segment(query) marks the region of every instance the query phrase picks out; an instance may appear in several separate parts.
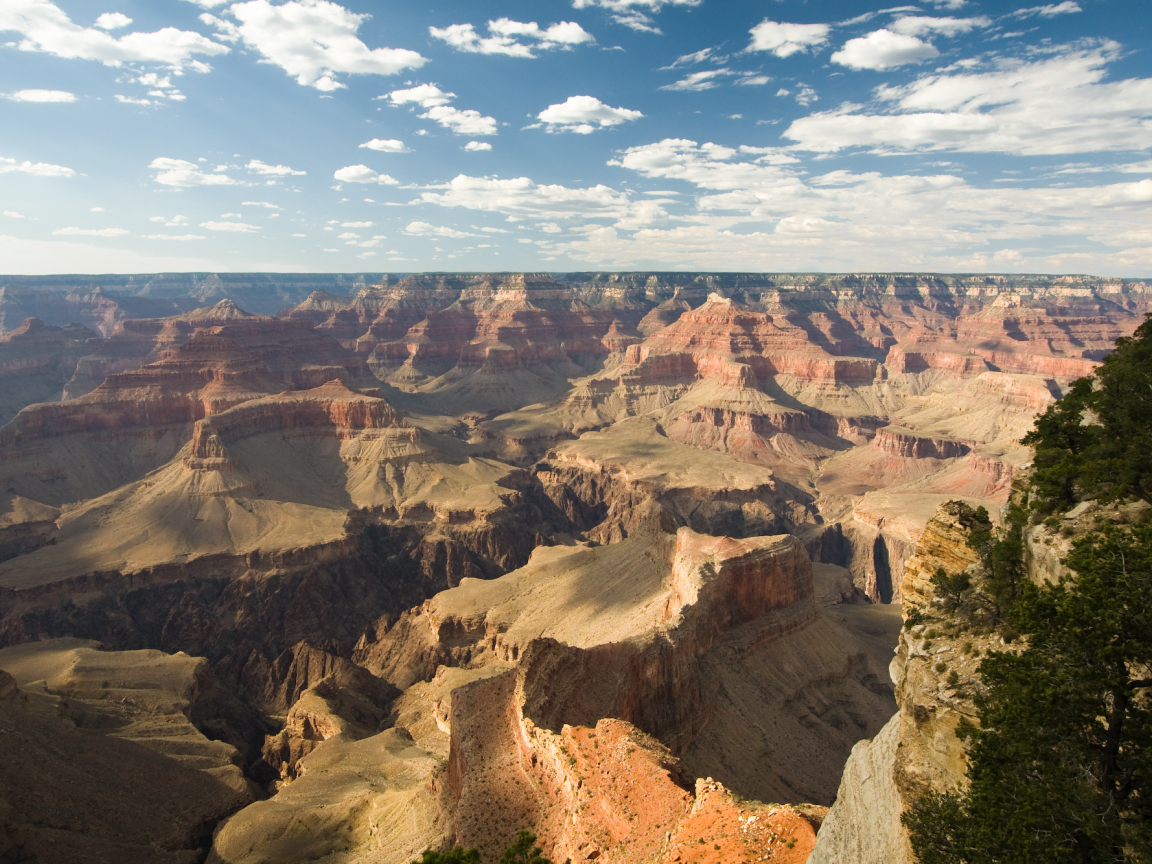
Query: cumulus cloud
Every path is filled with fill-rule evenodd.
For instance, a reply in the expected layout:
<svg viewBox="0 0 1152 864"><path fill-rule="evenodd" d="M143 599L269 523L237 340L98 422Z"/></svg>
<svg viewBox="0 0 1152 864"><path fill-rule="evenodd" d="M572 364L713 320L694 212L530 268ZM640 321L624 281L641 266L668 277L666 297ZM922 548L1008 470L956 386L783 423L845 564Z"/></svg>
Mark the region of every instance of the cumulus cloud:
<svg viewBox="0 0 1152 864"><path fill-rule="evenodd" d="M865 36L849 40L840 51L834 53L831 58L833 62L856 69L880 70L923 61L938 56L939 52L934 46L912 36L894 32L882 28Z"/></svg>
<svg viewBox="0 0 1152 864"><path fill-rule="evenodd" d="M581 134L589 134L599 128L608 128L644 117L641 111L623 108L612 108L594 97L584 95L570 96L565 102L551 105L537 115L539 120L546 125L549 131L569 131Z"/></svg>
<svg viewBox="0 0 1152 864"><path fill-rule="evenodd" d="M268 202L244 201L246 202L242 202L242 206L252 206L275 210L282 210L283 208L275 204Z"/></svg>
<svg viewBox="0 0 1152 864"><path fill-rule="evenodd" d="M830 26L826 24L800 24L777 22L765 18L761 23L750 29L752 40L746 51L768 51L778 57L785 58L794 54L804 52L827 43Z"/></svg>
<svg viewBox="0 0 1152 864"><path fill-rule="evenodd" d="M193 60L194 55L213 56L227 54L230 49L198 33L166 27L152 33L134 32L117 38L100 29L82 27L72 22L68 15L49 0L5 0L0 6L0 30L16 31L23 36L17 47L24 51L49 53L63 58L95 60L111 66L119 66L127 62L155 62L178 67L207 68ZM109 13L102 17L106 24L124 19L124 27L130 19L118 13Z"/></svg>
<svg viewBox="0 0 1152 864"><path fill-rule="evenodd" d="M951 17L918 16L904 16L897 19L890 25L891 30L897 33L910 36L918 36L936 34L951 37L967 32L978 27L988 27L992 25L992 20L985 16L959 19Z"/></svg>
<svg viewBox="0 0 1152 864"><path fill-rule="evenodd" d="M720 69L704 70L693 73L671 84L660 87L661 90L684 91L701 91L715 88L718 84L718 79L735 74L730 69L722 68Z"/></svg>
<svg viewBox="0 0 1152 864"><path fill-rule="evenodd" d="M303 170L296 170L284 165L269 165L259 160L253 159L247 164L246 168L252 172L264 176L272 176L276 177L291 176L305 176L307 172Z"/></svg>
<svg viewBox="0 0 1152 864"><path fill-rule="evenodd" d="M165 157L158 157L150 163L149 168L158 172L154 179L158 184L182 188L187 188L199 186L214 186L237 185L237 181L223 173L204 173L196 163Z"/></svg>
<svg viewBox="0 0 1152 864"><path fill-rule="evenodd" d="M118 228L85 229L77 227L66 227L53 231L54 235L72 236L74 235L100 237L119 237L128 235L130 232L124 229Z"/></svg>
<svg viewBox="0 0 1152 864"><path fill-rule="evenodd" d="M443 127L457 134L475 136L497 135L497 124L495 118L482 115L477 111L470 109L460 110L448 104L456 95L442 91L435 84L424 84L411 88L392 91L387 97L393 105L416 104L426 109L425 113L418 115L423 119L431 119Z"/></svg>
<svg viewBox="0 0 1152 864"><path fill-rule="evenodd" d="M416 236L428 236L454 238L474 237L478 235L460 231L443 226L435 226L429 223L421 221L414 221L405 226L404 233Z"/></svg>
<svg viewBox="0 0 1152 864"><path fill-rule="evenodd" d="M474 152L481 151L490 151L493 149L491 144L487 142L474 141L470 141L462 148L466 151Z"/></svg>
<svg viewBox="0 0 1152 864"><path fill-rule="evenodd" d="M444 41L460 51L473 53L496 54L527 58L537 57L533 49L544 50L559 48L569 48L574 45L595 42L594 37L575 22L560 22L542 30L536 22L521 22L501 18L487 23L489 36L481 38L472 24L455 24L444 28L430 27L429 32L433 37ZM528 44L524 40L534 40Z"/></svg>
<svg viewBox="0 0 1152 864"><path fill-rule="evenodd" d="M649 13L657 13L665 6L677 6L694 7L699 5L703 0L573 0L573 7L579 9L593 7L598 7L606 9L613 13L612 18L615 22L639 31L658 34L662 32L654 25L651 16L640 10L645 10Z"/></svg>
<svg viewBox="0 0 1152 864"><path fill-rule="evenodd" d="M629 196L602 184L585 188L571 188L556 184L538 184L526 177L503 179L496 177L475 177L461 174L442 186L432 187L435 191L422 192L419 201L446 207L455 207L502 214L519 219L548 220L587 218L608 218L623 226L639 226L663 219L667 215L656 201L632 201Z"/></svg>
<svg viewBox="0 0 1152 864"><path fill-rule="evenodd" d="M800 149L819 152L834 152L855 146L882 151L947 150L1038 155L1104 151L1143 150L1152 146L1152 78L1106 81L1108 63L1120 57L1120 46L1113 42L1092 47L1062 46L1040 60L1002 59L985 68L926 75L903 87L880 87L875 93L888 110L866 112L856 105L795 120L784 134Z"/></svg>
<svg viewBox="0 0 1152 864"><path fill-rule="evenodd" d="M25 161L19 162L12 158L0 157L0 174L15 172L24 173L36 176L65 178L74 176L76 173L73 169L63 166L47 163Z"/></svg>
<svg viewBox="0 0 1152 864"><path fill-rule="evenodd" d="M635 171L648 178L679 179L704 188L731 190L743 190L753 188L770 188L775 184L789 182L790 175L782 167L797 164L799 160L782 148L739 147L731 148L709 142L703 144L687 139L665 139L657 143L628 148L619 158L608 163Z"/></svg>
<svg viewBox="0 0 1152 864"><path fill-rule="evenodd" d="M208 221L199 223L199 227L205 228L212 231L222 232L245 233L256 233L261 230L259 227L239 222L230 222Z"/></svg>
<svg viewBox="0 0 1152 864"><path fill-rule="evenodd" d="M399 185L399 181L386 174L381 174L362 164L341 168L334 172L334 178L338 181L364 184Z"/></svg>
<svg viewBox="0 0 1152 864"><path fill-rule="evenodd" d="M629 149L617 163L646 177L687 182L697 188L696 209L675 226L641 225L629 234L626 226L577 225L566 238L546 241L548 251L605 266L634 266L637 261L674 261L698 269L856 269L1017 269L1021 271L1083 269L1068 257L1038 254L1034 248L1053 237L1057 249L1075 244L1106 244L1111 248L1091 259L1113 269L1152 262L1152 232L1146 227L1146 208L1152 200L1152 178L1104 187L982 188L951 174L909 176L839 170L810 178L783 161L789 155L759 147L730 148L675 139Z"/></svg>
<svg viewBox="0 0 1152 864"><path fill-rule="evenodd" d="M395 139L382 139L374 138L367 142L360 144L358 148L365 148L380 152L393 153L407 153L412 151L405 146L402 141Z"/></svg>
<svg viewBox="0 0 1152 864"><path fill-rule="evenodd" d="M372 221L347 221L340 223L341 227L352 228L360 228L373 227L375 223Z"/></svg>
<svg viewBox="0 0 1152 864"><path fill-rule="evenodd" d="M72 92L57 90L35 89L24 89L7 94L3 96L11 101L37 103L71 103L76 101L77 97Z"/></svg>
<svg viewBox="0 0 1152 864"><path fill-rule="evenodd" d="M121 13L115 11L110 13L104 13L97 17L94 26L108 31L120 29L132 23L132 19Z"/></svg>
<svg viewBox="0 0 1152 864"><path fill-rule="evenodd" d="M329 0L292 0L275 6L268 0L249 0L229 6L228 12L238 20L237 32L246 45L261 53L267 61L281 67L301 85L327 92L347 87L335 77L338 73L392 75L406 69L420 68L427 60L416 51L393 48L369 48L356 34L368 15L355 13Z"/></svg>
<svg viewBox="0 0 1152 864"><path fill-rule="evenodd" d="M1064 14L1078 13L1083 11L1078 3L1073 0L1064 0L1064 2L1025 8L1012 13L1013 17L1022 19L1036 16L1049 18Z"/></svg>

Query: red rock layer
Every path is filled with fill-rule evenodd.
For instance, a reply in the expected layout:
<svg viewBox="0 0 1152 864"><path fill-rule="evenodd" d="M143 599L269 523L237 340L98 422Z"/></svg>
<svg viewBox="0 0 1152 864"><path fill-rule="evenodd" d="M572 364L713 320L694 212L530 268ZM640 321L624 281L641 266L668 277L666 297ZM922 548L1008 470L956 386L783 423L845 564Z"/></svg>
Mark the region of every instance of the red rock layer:
<svg viewBox="0 0 1152 864"><path fill-rule="evenodd" d="M283 390L285 385L271 378L267 366L231 339L207 334L198 334L187 342L165 352L162 359L133 371L115 374L88 395L66 402L37 405L23 411L0 433L0 447L11 447L30 440L109 429L122 430L158 429L175 424L190 423L266 393Z"/></svg>
<svg viewBox="0 0 1152 864"><path fill-rule="evenodd" d="M331 381L319 387L305 391L295 391L249 401L230 410L205 418L196 424L192 440L190 458L195 459L226 458L227 444L238 439L271 431L320 427L329 429L338 436L368 429L408 426L384 399L351 391L341 381Z"/></svg>

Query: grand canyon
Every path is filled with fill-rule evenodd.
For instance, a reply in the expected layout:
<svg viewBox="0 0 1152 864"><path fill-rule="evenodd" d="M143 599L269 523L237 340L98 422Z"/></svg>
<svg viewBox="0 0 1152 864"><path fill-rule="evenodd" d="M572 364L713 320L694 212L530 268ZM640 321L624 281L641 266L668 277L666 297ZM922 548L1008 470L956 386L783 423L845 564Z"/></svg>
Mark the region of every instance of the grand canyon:
<svg viewBox="0 0 1152 864"><path fill-rule="evenodd" d="M900 814L911 787L964 772L954 726L972 710L938 675L901 608L924 599L937 568L958 572L973 562L966 514L982 506L996 520L1033 458L1023 439L1035 420L1152 313L1152 282L1081 276L585 272L308 276L211 273L122 277L0 277L0 738L0 862L410 863L424 851L475 846L488 862L527 828L552 862L911 862Z"/></svg>

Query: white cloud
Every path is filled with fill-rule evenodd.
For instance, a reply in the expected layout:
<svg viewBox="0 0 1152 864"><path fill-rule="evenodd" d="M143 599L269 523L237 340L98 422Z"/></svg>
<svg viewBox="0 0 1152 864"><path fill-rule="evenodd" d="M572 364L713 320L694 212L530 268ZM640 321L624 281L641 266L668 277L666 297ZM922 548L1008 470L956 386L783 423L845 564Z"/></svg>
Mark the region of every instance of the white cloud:
<svg viewBox="0 0 1152 864"><path fill-rule="evenodd" d="M355 165L342 168L334 172L334 179L342 182L363 183L375 183L383 185L399 185L399 181L386 174L380 174L364 165Z"/></svg>
<svg viewBox="0 0 1152 864"><path fill-rule="evenodd" d="M36 103L71 103L76 101L77 97L72 92L57 90L33 89L26 89L7 94L3 97L12 101Z"/></svg>
<svg viewBox="0 0 1152 864"><path fill-rule="evenodd" d="M826 44L831 27L826 24L800 24L777 22L765 18L761 23L750 29L752 40L746 51L768 51L779 57L783 58Z"/></svg>
<svg viewBox="0 0 1152 864"><path fill-rule="evenodd" d="M424 119L430 119L457 134L479 136L495 135L497 131L497 123L493 117L485 116L472 109L460 110L448 104L456 95L442 91L435 84L425 84L411 88L392 91L387 97L395 105L414 103L428 110L419 116Z"/></svg>
<svg viewBox="0 0 1152 864"><path fill-rule="evenodd" d="M456 238L475 237L477 235L452 229L445 226L435 226L429 223L420 221L414 221L405 227L404 232L411 235L418 236L430 236Z"/></svg>
<svg viewBox="0 0 1152 864"><path fill-rule="evenodd" d="M474 177L461 174L447 184L434 188L442 191L421 192L420 200L426 203L502 214L515 219L549 220L584 218L608 218L623 226L639 226L663 219L667 216L659 204L650 200L632 201L628 195L602 185L585 188L572 188L554 184L538 184L526 177L503 179L495 177Z"/></svg>
<svg viewBox="0 0 1152 864"><path fill-rule="evenodd" d="M448 104L455 97L455 93L448 93L440 90L436 84L423 84L407 89L394 90L385 97L377 98L387 98L395 105L414 103L426 108Z"/></svg>
<svg viewBox="0 0 1152 864"><path fill-rule="evenodd" d="M490 151L493 149L491 143L476 141L470 141L464 146L463 150L472 152L481 151Z"/></svg>
<svg viewBox="0 0 1152 864"><path fill-rule="evenodd" d="M49 0L5 0L0 5L0 31L8 30L18 32L24 37L18 46L21 51L49 53L62 58L96 60L112 66L119 66L126 62L157 62L172 66L194 66L193 55L215 56L229 53L230 49L195 32L166 27L152 33L134 32L117 38L102 30L82 27L73 23L66 13ZM113 20L104 15L106 21Z"/></svg>
<svg viewBox="0 0 1152 864"><path fill-rule="evenodd" d="M267 0L250 0L232 5L228 11L239 20L239 33L245 44L258 51L270 62L281 67L301 85L327 92L347 86L334 78L337 73L391 75L410 68L419 68L427 61L417 52L406 49L382 48L370 49L357 35L360 26L369 15L355 13L329 0L293 0L274 6Z"/></svg>
<svg viewBox="0 0 1152 864"><path fill-rule="evenodd" d="M207 238L201 235L188 234L180 235L155 234L151 235L142 235L144 239L154 240L183 241L202 240Z"/></svg>
<svg viewBox="0 0 1152 864"><path fill-rule="evenodd" d="M337 239L347 240L354 239L358 239L360 235L353 232L344 232L344 233L337 235Z"/></svg>
<svg viewBox="0 0 1152 864"><path fill-rule="evenodd" d="M429 32L433 37L444 41L460 51L473 53L496 54L527 58L536 58L535 49L567 48L577 44L595 42L594 38L576 22L560 22L542 30L535 22L519 22L504 18L488 22L489 37L480 37L472 24L456 24L443 28L430 27ZM522 42L523 38L535 40L533 44Z"/></svg>
<svg viewBox="0 0 1152 864"><path fill-rule="evenodd" d="M1064 0L1064 2L1025 8L1012 13L1013 17L1021 19L1036 16L1051 18L1063 14L1079 13L1083 11L1078 3L1073 0Z"/></svg>
<svg viewBox="0 0 1152 864"><path fill-rule="evenodd" d="M652 13L659 12L664 5L692 7L699 6L702 0L573 0L574 8L600 7L615 13L612 17L615 22L639 31L657 33L662 32L654 26L650 17L639 9L643 8Z"/></svg>
<svg viewBox="0 0 1152 864"><path fill-rule="evenodd" d="M918 36L937 33L948 37L952 37L979 27L989 27L993 23L991 19L984 16L960 19L949 17L942 17L916 16L904 16L895 20L890 26L894 32L909 36Z"/></svg>
<svg viewBox="0 0 1152 864"><path fill-rule="evenodd" d="M10 218L23 219L27 218L25 215L14 211L3 211L3 215Z"/></svg>
<svg viewBox="0 0 1152 864"><path fill-rule="evenodd" d="M206 228L212 231L242 233L252 233L261 231L260 227L238 222L228 222L208 221L199 223L199 227Z"/></svg>
<svg viewBox="0 0 1152 864"><path fill-rule="evenodd" d="M217 30L217 38L229 42L237 42L242 38L240 30L234 23L217 17L208 13L203 13L198 17L201 21Z"/></svg>
<svg viewBox="0 0 1152 864"><path fill-rule="evenodd" d="M130 234L127 230L119 228L85 229L74 227L64 227L53 232L54 235L60 235L69 236L76 235L100 237L120 237Z"/></svg>
<svg viewBox="0 0 1152 864"><path fill-rule="evenodd" d="M711 70L704 70L692 73L672 84L661 86L660 90L685 91L701 91L711 89L719 85L716 79L726 76L737 74L728 69L723 68Z"/></svg>
<svg viewBox="0 0 1152 864"><path fill-rule="evenodd" d="M706 61L712 62L723 63L728 59L727 55L718 55L715 48L709 47L695 52L679 56L675 61L668 65L660 68L661 71L666 71Z"/></svg>
<svg viewBox="0 0 1152 864"><path fill-rule="evenodd" d="M90 208L90 212L105 212L105 208L97 206Z"/></svg>
<svg viewBox="0 0 1152 864"><path fill-rule="evenodd" d="M132 19L122 13L116 12L104 13L97 17L94 26L109 31L123 28L132 23Z"/></svg>
<svg viewBox="0 0 1152 864"><path fill-rule="evenodd" d="M628 148L619 159L608 163L635 171L648 178L684 180L702 188L726 190L769 189L774 185L790 183L792 175L783 169L800 161L781 148L757 148L751 147L731 148L711 143L699 144L695 141L684 139L665 139L657 143Z"/></svg>
<svg viewBox="0 0 1152 864"><path fill-rule="evenodd" d="M772 77L761 75L748 75L736 81L735 84L743 86L760 86L765 84L772 80Z"/></svg>
<svg viewBox="0 0 1152 864"><path fill-rule="evenodd" d="M905 86L878 88L877 97L892 107L885 113L863 111L856 105L795 120L784 134L800 149L830 153L853 147L866 147L881 151L944 150L971 152L1001 152L1019 155L1066 154L1099 151L1143 150L1152 146L1152 78L1106 81L1108 63L1120 56L1120 46L1112 42L1090 48L1059 46L1051 55L1032 62L1009 59L1000 60L988 70L926 75Z"/></svg>
<svg viewBox="0 0 1152 864"><path fill-rule="evenodd" d="M412 151L405 147L402 141L395 139L382 139L374 138L369 141L359 145L360 148L366 148L380 152L393 153L407 153Z"/></svg>
<svg viewBox="0 0 1152 864"><path fill-rule="evenodd" d="M158 184L182 188L205 186L237 185L237 181L222 173L204 173L199 166L188 161L163 157L158 157L150 163L149 168L158 171L155 180Z"/></svg>
<svg viewBox="0 0 1152 864"><path fill-rule="evenodd" d="M203 8L213 8L229 1L227 0L187 0Z"/></svg>
<svg viewBox="0 0 1152 864"><path fill-rule="evenodd" d="M938 56L939 52L934 46L912 36L896 33L886 29L881 29L861 37L849 40L842 49L831 56L832 61L854 69L880 70L923 61Z"/></svg>
<svg viewBox="0 0 1152 864"><path fill-rule="evenodd" d="M115 94L115 99L119 102L125 104L133 104L146 106L156 104L152 100L125 96L121 94Z"/></svg>
<svg viewBox="0 0 1152 864"><path fill-rule="evenodd" d="M253 159L248 163L246 167L249 171L265 176L274 176L278 177L287 176L305 176L307 172L303 170L295 170L288 166L282 165L269 165L259 160Z"/></svg>
<svg viewBox="0 0 1152 864"><path fill-rule="evenodd" d="M648 177L686 181L705 193L696 197L696 210L675 226L644 225L628 235L623 226L576 225L567 238L548 240L550 252L606 267L636 267L639 263L676 261L679 266L706 269L774 270L800 267L813 269L1000 270L1006 267L1019 272L1084 272L1088 263L1113 272L1152 264L1152 233L1145 217L1152 198L1152 178L1105 187L979 188L954 175L895 176L839 170L809 179L795 167L767 164L782 154L757 147L728 148L675 140L629 149L620 163ZM1078 247L1109 247L1092 253L1064 252Z"/></svg>
<svg viewBox="0 0 1152 864"><path fill-rule="evenodd" d="M278 210L282 210L283 208L272 203L267 202L246 201L242 202L242 206L252 206L261 207L267 209Z"/></svg>
<svg viewBox="0 0 1152 864"><path fill-rule="evenodd" d="M494 118L482 115L477 111L470 109L460 110L450 106L439 106L431 108L421 117L433 120L442 126L457 134L466 135L485 136L497 134L497 125Z"/></svg>
<svg viewBox="0 0 1152 864"><path fill-rule="evenodd" d="M641 111L623 108L613 108L603 103L597 98L585 95L570 96L565 102L551 105L537 115L539 120L546 124L549 131L571 131L580 134L589 134L597 128L607 128L644 117Z"/></svg>
<svg viewBox="0 0 1152 864"><path fill-rule="evenodd" d="M347 221L340 223L341 227L354 228L361 228L372 227L375 223L371 221Z"/></svg>
<svg viewBox="0 0 1152 864"><path fill-rule="evenodd" d="M26 173L34 176L51 177L73 177L76 173L73 169L58 165L47 163L33 163L27 160L18 163L15 159L0 157L0 174L15 172Z"/></svg>

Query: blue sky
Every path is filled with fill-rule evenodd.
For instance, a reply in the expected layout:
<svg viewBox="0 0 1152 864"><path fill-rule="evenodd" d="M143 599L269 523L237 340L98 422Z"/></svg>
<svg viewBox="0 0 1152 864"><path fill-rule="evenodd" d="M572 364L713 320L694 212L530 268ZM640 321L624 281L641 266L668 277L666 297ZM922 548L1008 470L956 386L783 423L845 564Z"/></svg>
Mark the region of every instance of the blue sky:
<svg viewBox="0 0 1152 864"><path fill-rule="evenodd" d="M926 1L894 6L863 0L461 0L419 3L372 0L0 0L0 270L7 273L138 272L165 270L403 271L442 270L913 270L963 272L1083 272L1104 275L1152 276L1152 17L1146 0Z"/></svg>

